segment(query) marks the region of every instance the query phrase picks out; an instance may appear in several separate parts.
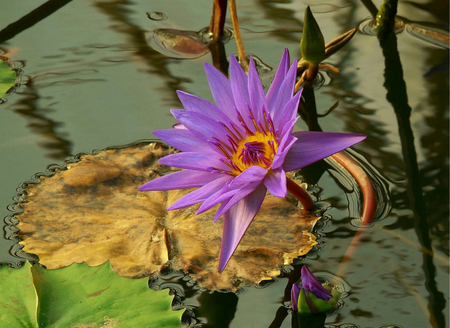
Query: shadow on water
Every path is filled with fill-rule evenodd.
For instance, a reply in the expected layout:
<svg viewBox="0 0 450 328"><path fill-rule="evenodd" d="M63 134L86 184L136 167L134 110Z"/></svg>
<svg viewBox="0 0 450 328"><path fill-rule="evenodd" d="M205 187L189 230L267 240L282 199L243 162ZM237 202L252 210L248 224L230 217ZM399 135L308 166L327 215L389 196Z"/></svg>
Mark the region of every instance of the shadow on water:
<svg viewBox="0 0 450 328"><path fill-rule="evenodd" d="M399 133L406 170L405 174L407 178L407 191L410 207L414 213L414 228L421 246L428 250L432 251L432 246L429 232L430 230L427 218L427 209L423 197L421 180L418 167L416 150L414 144L414 137L410 122L411 108L408 103L406 85L403 79L403 70L397 46L397 37L393 32L385 37L380 37L380 45L382 49L385 61L384 85L387 91L386 99L391 103L397 118ZM445 318L442 311L445 309L446 303L443 293L438 290L435 279L436 273L436 268L433 262L432 252L428 254L424 253L422 266L426 281L425 286L430 295L429 299L428 308L430 315L430 324L436 328L445 326Z"/></svg>

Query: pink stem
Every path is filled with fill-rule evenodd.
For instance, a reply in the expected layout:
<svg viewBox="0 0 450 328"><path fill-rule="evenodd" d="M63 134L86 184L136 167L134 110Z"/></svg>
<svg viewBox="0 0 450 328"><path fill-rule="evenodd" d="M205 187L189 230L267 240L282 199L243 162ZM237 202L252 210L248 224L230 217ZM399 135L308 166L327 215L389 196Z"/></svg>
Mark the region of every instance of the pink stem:
<svg viewBox="0 0 450 328"><path fill-rule="evenodd" d="M287 190L297 198L302 204L304 209L308 211L310 211L313 207L314 203L311 197L310 196L303 188L287 177L286 176L287 186Z"/></svg>
<svg viewBox="0 0 450 328"><path fill-rule="evenodd" d="M341 152L335 154L331 156L334 160L344 167L355 179L360 186L362 191L363 197L363 208L361 216L362 224L366 225L367 224L371 223L375 212L376 204L375 197L375 193L372 182L369 177L359 164L343 153Z"/></svg>

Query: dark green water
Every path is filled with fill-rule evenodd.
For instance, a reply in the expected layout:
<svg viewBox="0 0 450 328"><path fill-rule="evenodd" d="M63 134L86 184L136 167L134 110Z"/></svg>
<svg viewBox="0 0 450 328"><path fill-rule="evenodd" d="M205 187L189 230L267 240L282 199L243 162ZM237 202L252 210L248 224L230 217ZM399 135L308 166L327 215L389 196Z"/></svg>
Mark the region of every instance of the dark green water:
<svg viewBox="0 0 450 328"><path fill-rule="evenodd" d="M448 47L430 38L422 39L408 32L408 26L393 43L381 47L376 37L359 32L343 50L326 61L340 69L340 74L323 71L324 85L315 91L318 113L324 113L339 100L339 106L330 114L318 120L324 131L366 133L369 139L353 148L365 165L372 168L384 189L382 193L388 204L380 204L379 220L365 231L351 261L342 267L341 261L358 228L351 221L358 216L358 207L352 183L330 170L320 177L317 190L321 201L332 206L318 228L321 243L303 262L317 275L340 281L347 291L343 307L327 319L327 324L343 327L448 327L449 268L448 161L449 157L448 132L449 94ZM209 25L211 3L207 1L50 1L38 10L46 1L3 1L0 6L0 51L14 51L9 57L23 68L23 85L0 106L0 214L5 217L18 185L51 164L60 163L71 154L152 138L151 130L171 127L175 122L168 109L181 107L174 91L183 90L211 100L202 63L211 60L210 55L188 60L168 57L150 38L152 30L163 28L197 31ZM292 274L264 287L246 288L237 295L201 293L186 287L184 303L189 307L197 307L198 320L209 323L204 327L292 327L286 307L286 287ZM267 67L276 68L283 49L288 47L292 57L300 56L299 44L305 2L239 1L238 8L243 40L247 52L259 58ZM367 8L360 2L344 0L310 4L327 42L357 25L370 16ZM400 2L398 12L404 22L434 29L448 30L448 1L417 2ZM7 253L13 242L0 239L0 261L12 265L20 260ZM261 76L267 86L275 71L263 68ZM225 44L226 54L237 53L235 43L231 40ZM152 15L155 20L148 19L147 13L164 12L164 17ZM306 124L299 120L298 129L306 129ZM229 18L225 26L232 28ZM224 307L227 313L218 314Z"/></svg>

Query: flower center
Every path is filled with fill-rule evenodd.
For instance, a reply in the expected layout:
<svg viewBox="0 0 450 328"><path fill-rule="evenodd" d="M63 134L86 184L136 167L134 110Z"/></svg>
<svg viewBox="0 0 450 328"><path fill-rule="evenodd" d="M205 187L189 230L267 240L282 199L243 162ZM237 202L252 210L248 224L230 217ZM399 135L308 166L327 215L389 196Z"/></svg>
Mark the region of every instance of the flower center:
<svg viewBox="0 0 450 328"><path fill-rule="evenodd" d="M265 168L270 168L274 157L276 153L276 149L277 143L273 139L273 135L265 135L258 131L255 135L250 135L239 143L239 147L233 155L231 159L238 169L239 173L244 171L251 166L259 166Z"/></svg>
<svg viewBox="0 0 450 328"><path fill-rule="evenodd" d="M278 132L274 130L273 122L269 114L263 109L263 122L256 122L252 112L249 108L249 120L245 121L239 113L237 116L241 126L239 127L232 123L225 127L229 132L226 137L227 143L217 140L214 144L226 156L222 161L231 169L226 171L220 170L221 172L236 176L252 166L259 166L265 168L270 168L278 148L279 143ZM251 130L248 124L250 121L252 123Z"/></svg>

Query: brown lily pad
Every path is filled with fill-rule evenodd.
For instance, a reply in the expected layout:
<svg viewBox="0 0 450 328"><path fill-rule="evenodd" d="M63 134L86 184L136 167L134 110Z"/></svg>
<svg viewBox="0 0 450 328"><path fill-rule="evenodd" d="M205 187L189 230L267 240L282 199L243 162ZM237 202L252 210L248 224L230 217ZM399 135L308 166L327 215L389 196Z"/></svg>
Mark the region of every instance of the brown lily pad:
<svg viewBox="0 0 450 328"><path fill-rule="evenodd" d="M83 155L78 162L68 164L50 177L41 177L40 183L27 185L26 191L26 202L22 204L23 213L19 215L19 235L25 251L39 256L40 263L50 269L56 269L75 263L85 262L92 266L99 265L109 260L113 268L120 276L136 278L153 275L167 265L190 274L200 286L212 290L235 290L241 286L272 278L278 275L282 266L292 263L292 259L305 254L317 243L311 231L318 218L312 214L306 214L298 208L292 196L282 199L268 195L258 213L225 270L219 274L217 270L222 230L222 222L213 223L215 208L196 217L197 206L167 212L166 207L191 190L139 192L138 187L147 181L174 170L156 162L159 158L175 151L159 143L141 143L129 147L102 151L97 154Z"/></svg>

